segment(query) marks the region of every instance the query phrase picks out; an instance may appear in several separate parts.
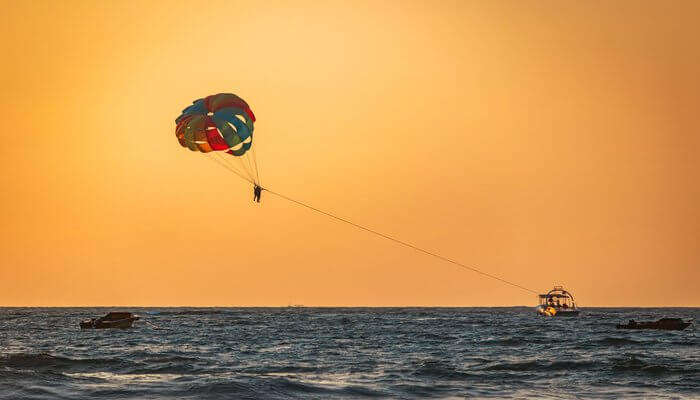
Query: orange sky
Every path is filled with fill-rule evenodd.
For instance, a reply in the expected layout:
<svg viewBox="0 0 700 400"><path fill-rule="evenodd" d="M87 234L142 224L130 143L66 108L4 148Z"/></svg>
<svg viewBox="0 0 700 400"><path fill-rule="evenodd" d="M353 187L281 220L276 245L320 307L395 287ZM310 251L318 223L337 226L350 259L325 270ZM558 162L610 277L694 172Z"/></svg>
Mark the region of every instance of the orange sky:
<svg viewBox="0 0 700 400"><path fill-rule="evenodd" d="M250 186L200 154L181 148L174 135L174 120L193 99L220 92L234 92L248 101L257 116L255 144L265 186L539 291L560 283L571 289L580 305L700 306L700 117L699 2L425 1L354 1L212 2L195 7L189 2L97 2L3 1L0 28L2 54L0 104L5 113L1 154L0 305L113 305L274 306L298 303L309 305L426 306L535 305L535 296L393 244L264 193L262 206L253 205Z"/></svg>

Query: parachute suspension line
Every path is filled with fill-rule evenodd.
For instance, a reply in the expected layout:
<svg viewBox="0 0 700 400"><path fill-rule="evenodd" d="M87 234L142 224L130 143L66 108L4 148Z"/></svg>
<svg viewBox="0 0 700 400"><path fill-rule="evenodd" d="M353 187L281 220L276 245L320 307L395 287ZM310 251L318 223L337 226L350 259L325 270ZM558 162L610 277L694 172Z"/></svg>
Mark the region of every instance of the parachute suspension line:
<svg viewBox="0 0 700 400"><path fill-rule="evenodd" d="M256 178L256 182L259 184L260 184L258 176L256 171L255 166L253 162L252 151L253 149L251 148L246 154L247 159L250 165L251 170L253 174Z"/></svg>
<svg viewBox="0 0 700 400"><path fill-rule="evenodd" d="M254 179L252 180L256 181L257 184L258 182L256 178L255 180L254 175L254 170L250 157L250 150L252 150L252 148L251 148L244 154L245 160L247 163L248 171L250 171L251 177L253 177Z"/></svg>
<svg viewBox="0 0 700 400"><path fill-rule="evenodd" d="M232 165L237 165L240 170L244 172L250 179L254 181L252 174L247 166L240 156L235 156L228 154L219 154L221 158L225 160Z"/></svg>
<svg viewBox="0 0 700 400"><path fill-rule="evenodd" d="M232 170L236 170L239 175L244 176L247 181L251 180L250 176L246 173L245 169L237 166L230 160L225 157L217 151L212 153L214 154L213 158L217 160L220 164L225 165L227 169Z"/></svg>
<svg viewBox="0 0 700 400"><path fill-rule="evenodd" d="M248 182L252 183L250 178L246 176L243 172L239 171L236 167L230 164L222 159L217 155L216 157L210 154L211 153L206 153L209 159L213 161L221 166L237 175L241 178Z"/></svg>
<svg viewBox="0 0 700 400"><path fill-rule="evenodd" d="M255 168L255 172L257 179L257 183L260 185L262 185L262 181L261 181L258 168L257 159L256 155L255 146L254 146L252 147L251 147L253 163Z"/></svg>
<svg viewBox="0 0 700 400"><path fill-rule="evenodd" d="M248 166L245 159L244 161L244 156L233 156L235 162L239 165L241 169L245 171L252 181L255 181L254 177L251 171L252 171L249 165Z"/></svg>
<svg viewBox="0 0 700 400"><path fill-rule="evenodd" d="M244 180L252 184L254 184L254 182L239 172L234 168L229 165L225 162L219 160L215 157L214 157L209 153L205 153L208 159L213 161L221 166L237 175Z"/></svg>
<svg viewBox="0 0 700 400"><path fill-rule="evenodd" d="M482 271L454 260L424 249L393 237L371 229L325 211L321 210L303 202L291 198L266 188L262 188L267 192L306 208L340 221L359 229L373 234L396 243L441 260L499 281L531 293L538 294L538 292L520 285Z"/></svg>
<svg viewBox="0 0 700 400"><path fill-rule="evenodd" d="M228 155L224 155L217 151L218 152L214 152L217 157L225 164L227 164L230 168L235 170L239 172L239 174L247 176L246 181L253 182L254 180L248 169L244 165L241 160L232 160L232 158L237 159L241 157L235 157Z"/></svg>

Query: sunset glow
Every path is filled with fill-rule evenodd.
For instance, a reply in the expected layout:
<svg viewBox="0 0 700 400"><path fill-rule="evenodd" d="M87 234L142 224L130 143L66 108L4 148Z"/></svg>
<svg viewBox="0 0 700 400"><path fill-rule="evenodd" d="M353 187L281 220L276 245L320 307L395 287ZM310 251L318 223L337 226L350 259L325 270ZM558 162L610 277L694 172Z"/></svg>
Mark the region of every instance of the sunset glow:
<svg viewBox="0 0 700 400"><path fill-rule="evenodd" d="M151 306L283 306L290 304L329 306L466 306L537 305L532 294L426 256L263 193L260 206L252 202L252 186L204 157L178 145L174 119L195 99L219 92L232 92L247 100L255 114L255 143L263 185L343 217L538 291L560 283L575 293L579 306L700 306L700 117L699 2L417 1L212 2L203 8L184 2L3 2L1 103L5 116L1 154L0 306L146 305Z"/></svg>

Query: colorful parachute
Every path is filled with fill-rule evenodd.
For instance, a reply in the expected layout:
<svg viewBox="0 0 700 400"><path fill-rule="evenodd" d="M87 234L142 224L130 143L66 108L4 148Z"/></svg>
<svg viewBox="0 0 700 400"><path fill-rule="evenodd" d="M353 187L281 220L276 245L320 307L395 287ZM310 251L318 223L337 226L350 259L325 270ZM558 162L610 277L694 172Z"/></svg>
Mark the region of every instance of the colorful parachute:
<svg viewBox="0 0 700 400"><path fill-rule="evenodd" d="M248 104L238 96L228 93L222 93L195 100L193 104L184 109L181 114L176 120L176 137L181 145L195 151L206 153L214 152L219 156L219 152L225 152L240 159L237 165L227 158L219 159L254 183L258 184L259 180L254 150L250 151L253 144L253 136L255 117ZM249 153L253 154L252 158Z"/></svg>

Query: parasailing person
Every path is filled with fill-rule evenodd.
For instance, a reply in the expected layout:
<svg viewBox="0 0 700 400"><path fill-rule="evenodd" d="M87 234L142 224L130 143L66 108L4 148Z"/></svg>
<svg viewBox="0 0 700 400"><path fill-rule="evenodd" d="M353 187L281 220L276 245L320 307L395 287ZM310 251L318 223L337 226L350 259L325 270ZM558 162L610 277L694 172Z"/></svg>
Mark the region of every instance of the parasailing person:
<svg viewBox="0 0 700 400"><path fill-rule="evenodd" d="M254 202L260 203L260 198L262 190L262 187L256 184L254 186Z"/></svg>

